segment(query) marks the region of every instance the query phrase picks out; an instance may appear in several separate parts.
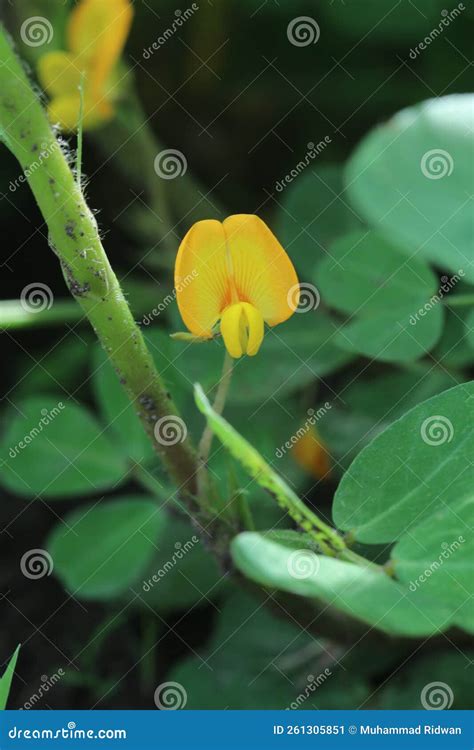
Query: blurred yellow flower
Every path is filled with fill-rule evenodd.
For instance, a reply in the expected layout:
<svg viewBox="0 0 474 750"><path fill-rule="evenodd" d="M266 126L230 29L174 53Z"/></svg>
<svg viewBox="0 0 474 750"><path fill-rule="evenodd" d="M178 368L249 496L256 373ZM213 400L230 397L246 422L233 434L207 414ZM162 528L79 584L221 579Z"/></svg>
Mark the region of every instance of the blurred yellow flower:
<svg viewBox="0 0 474 750"><path fill-rule="evenodd" d="M187 328L197 338L212 338L219 320L221 333L228 352L234 359L246 354L253 356L259 351L264 335L264 324L274 326L288 319L297 308L299 297L298 278L288 255L265 223L255 215L238 214L228 217L224 221L206 220L195 223L184 237L178 252L175 268L175 285L179 310ZM182 283L193 275L193 283Z"/></svg>
<svg viewBox="0 0 474 750"><path fill-rule="evenodd" d="M292 447L292 454L295 461L306 471L317 479L328 479L332 473L330 456L315 427L311 426L308 430Z"/></svg>
<svg viewBox="0 0 474 750"><path fill-rule="evenodd" d="M81 0L71 12L67 27L67 43L69 51L53 51L40 58L38 65L38 76L43 87L51 97L48 110L50 121L54 124L58 123L63 130L73 130L77 127L80 108L80 97L79 88L82 75L84 82L84 127L89 129L104 123L114 115L113 94L114 82L111 78L126 41L134 14L130 0Z"/></svg>

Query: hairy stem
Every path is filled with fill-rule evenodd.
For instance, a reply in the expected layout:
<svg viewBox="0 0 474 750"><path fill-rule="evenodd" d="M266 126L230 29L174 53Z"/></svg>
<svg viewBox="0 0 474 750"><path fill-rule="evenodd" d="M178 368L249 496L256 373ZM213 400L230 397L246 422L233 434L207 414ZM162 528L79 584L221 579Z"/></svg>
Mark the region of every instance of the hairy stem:
<svg viewBox="0 0 474 750"><path fill-rule="evenodd" d="M75 181L67 160L56 139L43 109L10 45L4 29L0 26L0 137L20 163L48 227L51 247L58 257L67 286L87 317L107 353L157 452L178 485L188 495L196 495L196 460L194 452L186 439L173 445L154 437L159 420L177 419L177 412L171 396L167 391L131 313L117 278L111 267L102 245L94 215L87 205L80 187Z"/></svg>

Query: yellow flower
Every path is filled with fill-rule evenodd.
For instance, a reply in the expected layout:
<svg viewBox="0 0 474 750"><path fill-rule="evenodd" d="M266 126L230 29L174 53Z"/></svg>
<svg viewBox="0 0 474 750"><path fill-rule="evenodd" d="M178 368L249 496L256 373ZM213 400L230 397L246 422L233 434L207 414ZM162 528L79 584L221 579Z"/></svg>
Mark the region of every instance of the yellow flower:
<svg viewBox="0 0 474 750"><path fill-rule="evenodd" d="M330 456L315 427L311 426L309 430L295 443L292 449L292 454L294 459L302 468L313 476L318 479L328 479L332 473Z"/></svg>
<svg viewBox="0 0 474 750"><path fill-rule="evenodd" d="M59 123L63 130L73 130L77 127L80 108L80 97L79 88L82 74L84 82L84 128L93 128L105 122L113 116L113 81L111 77L124 47L132 21L133 11L131 2L127 0L82 0L71 12L67 27L67 43L69 51L53 51L40 58L38 65L38 76L43 87L51 97L49 108L49 118L52 123Z"/></svg>
<svg viewBox="0 0 474 750"><path fill-rule="evenodd" d="M185 325L197 338L213 338L218 321L226 348L232 357L237 358L245 354L252 356L258 352L264 336L264 324L274 326L288 319L294 312L299 300L298 278L288 255L265 223L258 216L241 214L228 217L223 223L216 220L200 221L193 225L184 238L178 252L175 269L175 284L178 306Z"/></svg>

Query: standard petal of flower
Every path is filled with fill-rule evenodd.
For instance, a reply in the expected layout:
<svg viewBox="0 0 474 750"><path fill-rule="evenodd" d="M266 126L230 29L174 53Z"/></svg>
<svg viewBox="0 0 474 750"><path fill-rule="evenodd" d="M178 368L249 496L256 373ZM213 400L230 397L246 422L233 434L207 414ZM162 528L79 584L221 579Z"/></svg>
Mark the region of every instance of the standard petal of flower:
<svg viewBox="0 0 474 750"><path fill-rule="evenodd" d="M239 214L226 218L223 224L232 259L235 282L240 299L250 303L261 312L266 323L272 326L285 321L293 314L297 293L289 296L290 290L294 290L298 283L298 279L292 263L285 251L266 224L256 215Z"/></svg>
<svg viewBox="0 0 474 750"><path fill-rule="evenodd" d="M129 32L133 16L132 4L127 0L83 0L75 8L71 14L68 27L68 38L69 48L80 58L80 65L88 69L90 73L92 87L95 91L99 90L104 86L109 75L116 64L121 54Z"/></svg>
<svg viewBox="0 0 474 750"><path fill-rule="evenodd" d="M204 220L194 224L183 239L178 252L175 268L175 285L179 310L185 325L195 335L209 337L224 308L232 302L229 278L229 269L226 259L226 239L222 223L215 220Z"/></svg>
<svg viewBox="0 0 474 750"><path fill-rule="evenodd" d="M81 73L76 60L73 55L60 51L53 51L42 56L38 62L38 76L43 89L53 96L67 95L77 91L81 80Z"/></svg>

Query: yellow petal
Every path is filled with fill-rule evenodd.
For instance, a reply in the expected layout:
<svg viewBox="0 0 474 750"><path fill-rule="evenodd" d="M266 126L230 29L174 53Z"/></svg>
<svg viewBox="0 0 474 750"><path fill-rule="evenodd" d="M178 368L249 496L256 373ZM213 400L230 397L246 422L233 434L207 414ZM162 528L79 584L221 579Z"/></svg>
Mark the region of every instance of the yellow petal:
<svg viewBox="0 0 474 750"><path fill-rule="evenodd" d="M245 350L246 341L244 339L242 328L242 324L243 310L241 304L236 304L228 307L222 315L220 326L221 333L227 350L232 358L238 358L242 356Z"/></svg>
<svg viewBox="0 0 474 750"><path fill-rule="evenodd" d="M71 94L78 90L81 79L81 71L77 66L77 62L73 55L59 51L53 51L42 56L38 62L38 76L43 89L48 92L51 96L56 96L66 94Z"/></svg>
<svg viewBox="0 0 474 750"><path fill-rule="evenodd" d="M236 288L240 299L248 302L261 312L266 323L273 326L286 320L292 315L297 304L298 294L298 279L294 268L287 254L271 231L261 219L254 215L239 214L227 218L223 224L231 254Z"/></svg>
<svg viewBox="0 0 474 750"><path fill-rule="evenodd" d="M226 240L222 223L215 220L205 220L195 223L187 233L180 245L175 266L175 286L179 310L186 327L197 336L211 336L213 327L219 319L222 311L231 301L229 289L228 270L226 262Z"/></svg>
<svg viewBox="0 0 474 750"><path fill-rule="evenodd" d="M133 16L132 4L127 0L82 0L71 13L68 28L68 38L69 48L79 57L79 68L86 67L90 75L91 83L94 92L102 89L109 75L120 57L129 32Z"/></svg>
<svg viewBox="0 0 474 750"><path fill-rule="evenodd" d="M224 341L226 347L230 355L234 358L238 358L244 354L251 356L255 355L258 351L261 345L264 334L264 324L262 315L258 310L248 303L238 303L229 306L224 311L221 318L220 328Z"/></svg>
<svg viewBox="0 0 474 750"><path fill-rule="evenodd" d="M331 461L330 456L320 437L314 426L310 426L292 447L292 454L295 460L302 468L313 476L318 479L326 479L330 477L331 473Z"/></svg>
<svg viewBox="0 0 474 750"><path fill-rule="evenodd" d="M80 97L79 92L71 94L55 97L50 101L48 108L48 113L49 119L52 124L59 124L62 130L67 131L73 131L77 129L80 110ZM84 99L84 112L83 123L84 129L92 129L98 127L109 119L113 114L113 110L107 101L97 101L91 98L86 95Z"/></svg>
<svg viewBox="0 0 474 750"><path fill-rule="evenodd" d="M185 324L192 333L199 336L211 336L213 328L225 308L238 302L246 302L259 311L268 325L275 325L287 319L294 311L298 296L298 280L293 265L281 245L262 220L253 215L236 215L228 218L222 223L215 220L198 221L188 232L180 245L175 266L175 284L179 309ZM186 284L184 280L194 277L192 283Z"/></svg>
<svg viewBox="0 0 474 750"><path fill-rule="evenodd" d="M264 320L260 311L248 303L241 303L243 311L243 316L246 320L244 322L247 338L245 351L247 355L254 356L260 348L264 335Z"/></svg>

